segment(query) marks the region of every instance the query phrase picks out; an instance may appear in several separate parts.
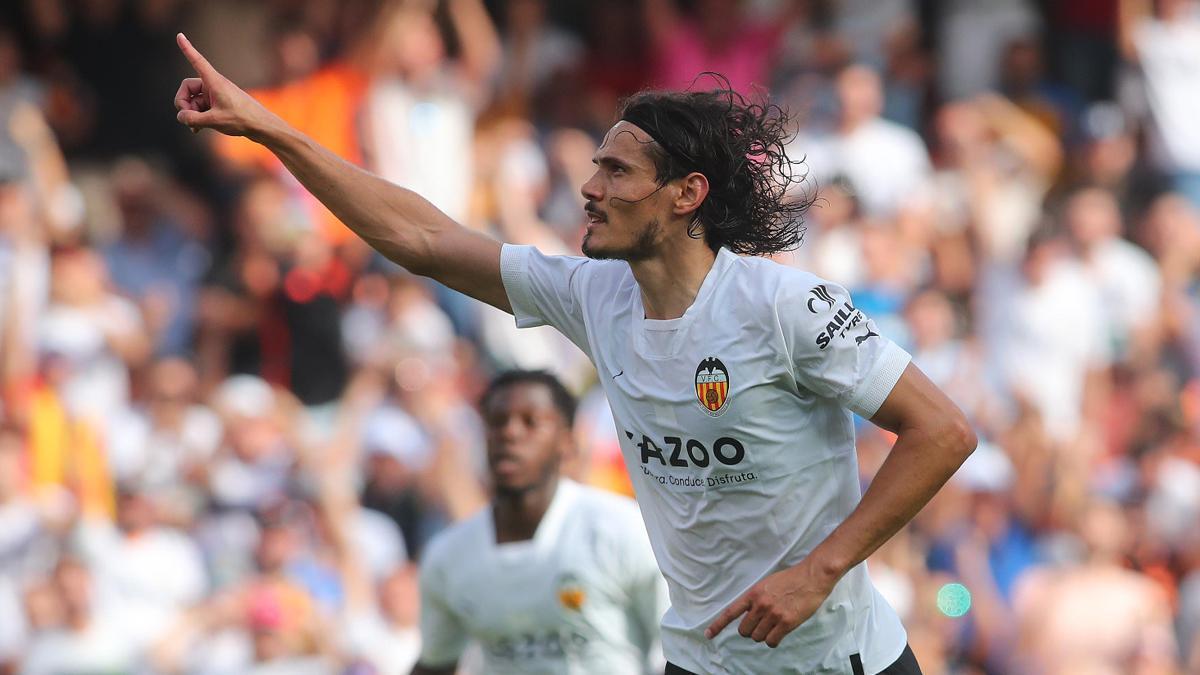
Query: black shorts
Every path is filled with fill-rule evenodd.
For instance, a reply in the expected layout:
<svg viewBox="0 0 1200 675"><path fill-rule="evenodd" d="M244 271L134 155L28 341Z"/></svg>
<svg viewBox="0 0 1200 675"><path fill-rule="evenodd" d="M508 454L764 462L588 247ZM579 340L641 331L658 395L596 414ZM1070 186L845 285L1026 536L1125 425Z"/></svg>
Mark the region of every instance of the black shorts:
<svg viewBox="0 0 1200 675"><path fill-rule="evenodd" d="M906 645L905 649L899 658L893 663L877 675L923 675L919 665L910 647ZM855 654L850 657L849 663L852 675L867 675L864 670L859 655ZM668 662L665 671L665 675L698 675L687 670Z"/></svg>

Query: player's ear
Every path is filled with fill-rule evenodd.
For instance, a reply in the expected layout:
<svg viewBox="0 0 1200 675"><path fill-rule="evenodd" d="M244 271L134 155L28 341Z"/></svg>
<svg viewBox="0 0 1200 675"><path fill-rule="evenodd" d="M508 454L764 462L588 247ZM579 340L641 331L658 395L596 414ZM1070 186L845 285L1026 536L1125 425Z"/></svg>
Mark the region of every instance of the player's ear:
<svg viewBox="0 0 1200 675"><path fill-rule="evenodd" d="M675 200L674 207L674 213L679 216L694 214L699 208L709 193L709 184L706 176L697 172L692 172L680 179L679 193Z"/></svg>
<svg viewBox="0 0 1200 675"><path fill-rule="evenodd" d="M568 430L561 434L558 440L557 447L562 475L575 479L581 480L585 474L584 459L580 443L578 443L573 432Z"/></svg>
<svg viewBox="0 0 1200 675"><path fill-rule="evenodd" d="M574 431L569 428L563 431L560 435L559 442L559 451L561 456L565 462L575 461L581 458L580 444L576 438Z"/></svg>

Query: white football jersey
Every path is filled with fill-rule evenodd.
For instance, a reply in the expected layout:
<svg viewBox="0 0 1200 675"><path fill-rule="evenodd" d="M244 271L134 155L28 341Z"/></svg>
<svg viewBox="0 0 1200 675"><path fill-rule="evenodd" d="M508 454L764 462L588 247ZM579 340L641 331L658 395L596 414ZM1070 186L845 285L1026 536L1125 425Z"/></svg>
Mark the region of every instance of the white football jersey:
<svg viewBox="0 0 1200 675"><path fill-rule="evenodd" d="M658 638L660 620L668 604L667 593L635 504L626 498L560 479L551 503L531 540L497 544L491 508L487 509L439 534L428 546L420 569L422 650L419 663L437 667L457 661L471 640L481 645L485 672L491 674L638 674L663 665Z"/></svg>
<svg viewBox="0 0 1200 675"><path fill-rule="evenodd" d="M666 659L696 673L852 673L852 661L860 659L867 674L881 671L901 656L907 637L899 618L869 581L865 564L849 570L814 616L784 638L776 650L738 635L736 620L710 642L703 631L736 598L765 576L798 563L853 511L860 500L852 411L868 418L876 412L911 360L905 351L879 334L842 288L801 270L720 250L691 307L679 319L646 320L639 288L626 262L544 255L532 247L505 245L500 259L503 280L519 327L551 324L580 346L593 360L612 409L626 462L660 568L667 581L671 603L661 629Z"/></svg>

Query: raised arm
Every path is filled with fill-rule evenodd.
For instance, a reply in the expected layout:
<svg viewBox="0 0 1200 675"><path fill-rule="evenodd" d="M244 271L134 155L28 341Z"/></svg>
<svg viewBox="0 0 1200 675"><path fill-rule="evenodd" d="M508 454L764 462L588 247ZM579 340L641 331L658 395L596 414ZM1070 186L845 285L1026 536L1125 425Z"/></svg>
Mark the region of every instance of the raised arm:
<svg viewBox="0 0 1200 675"><path fill-rule="evenodd" d="M181 33L176 41L199 77L185 79L176 95L177 120L195 130L213 129L227 135L246 137L268 148L309 191L357 235L389 259L416 274L426 276L505 311L512 312L500 275L500 243L482 234L464 228L413 191L396 186L341 159L283 121L218 72Z"/></svg>
<svg viewBox="0 0 1200 675"><path fill-rule="evenodd" d="M674 0L645 0L643 6L643 17L651 42L655 47L660 48L666 44L680 20L679 13Z"/></svg>
<svg viewBox="0 0 1200 675"><path fill-rule="evenodd" d="M481 0L451 0L449 7L450 19L461 45L460 63L465 74L473 84L482 88L493 75L499 63L501 55L500 41L491 18Z"/></svg>

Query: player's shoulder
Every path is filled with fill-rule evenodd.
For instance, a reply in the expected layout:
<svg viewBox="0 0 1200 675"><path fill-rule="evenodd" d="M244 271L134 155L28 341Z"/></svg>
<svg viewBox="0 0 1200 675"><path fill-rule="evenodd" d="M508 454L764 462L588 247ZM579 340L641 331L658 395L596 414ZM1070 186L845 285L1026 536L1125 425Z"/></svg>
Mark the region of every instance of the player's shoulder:
<svg viewBox="0 0 1200 675"><path fill-rule="evenodd" d="M589 514L614 514L622 516L637 516L639 512L636 502L631 498L602 489L569 481L567 485L575 492L575 507Z"/></svg>
<svg viewBox="0 0 1200 675"><path fill-rule="evenodd" d="M422 558L422 567L430 569L445 568L455 560L466 559L477 559L480 550L488 544L489 538L488 530L491 526L491 507L485 507L473 515L437 533L426 546Z"/></svg>
<svg viewBox="0 0 1200 675"><path fill-rule="evenodd" d="M600 538L611 540L623 546L636 536L645 537L645 526L637 503L631 498L594 487L576 484L571 484L576 491L574 503L575 520Z"/></svg>
<svg viewBox="0 0 1200 675"><path fill-rule="evenodd" d="M620 260L599 260L582 256L542 249L532 245L516 245L506 244L504 248L511 248L513 255L533 265L551 268L566 268L575 283L586 283L590 285L601 285L611 287L617 287L632 280L632 273L627 263Z"/></svg>
<svg viewBox="0 0 1200 675"><path fill-rule="evenodd" d="M772 299L779 300L797 299L807 295L814 289L823 288L828 289L831 295L844 291L839 285L821 277L810 271L758 256L738 256L733 267L739 275L748 282L740 285L750 287Z"/></svg>

